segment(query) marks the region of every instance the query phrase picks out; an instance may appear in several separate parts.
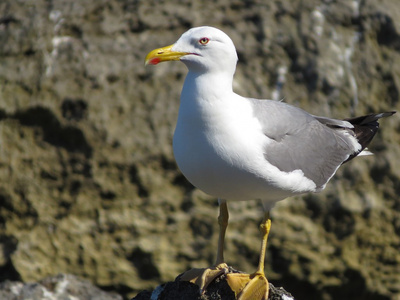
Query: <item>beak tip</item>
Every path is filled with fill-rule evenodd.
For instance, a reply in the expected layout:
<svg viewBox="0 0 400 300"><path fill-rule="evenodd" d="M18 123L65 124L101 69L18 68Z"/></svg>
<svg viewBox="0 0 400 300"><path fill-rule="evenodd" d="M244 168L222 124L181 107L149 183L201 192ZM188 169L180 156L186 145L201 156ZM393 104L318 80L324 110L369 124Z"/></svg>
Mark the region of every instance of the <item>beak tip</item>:
<svg viewBox="0 0 400 300"><path fill-rule="evenodd" d="M161 59L158 57L152 57L150 58L146 58L145 62L145 66L150 65L156 65L161 62Z"/></svg>

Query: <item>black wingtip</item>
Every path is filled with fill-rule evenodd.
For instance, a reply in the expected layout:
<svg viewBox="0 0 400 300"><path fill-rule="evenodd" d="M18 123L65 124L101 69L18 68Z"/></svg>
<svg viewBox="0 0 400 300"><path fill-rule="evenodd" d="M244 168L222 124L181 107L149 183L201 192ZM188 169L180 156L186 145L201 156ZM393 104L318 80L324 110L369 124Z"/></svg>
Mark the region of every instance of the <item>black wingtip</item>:
<svg viewBox="0 0 400 300"><path fill-rule="evenodd" d="M344 120L350 122L354 126L353 131L357 140L361 146L361 150L355 153L348 158L346 162L350 160L355 157L365 149L370 143L378 130L379 126L378 120L385 117L389 117L396 113L396 111L389 111L391 112L386 112L374 114L365 115L363 116L346 119Z"/></svg>

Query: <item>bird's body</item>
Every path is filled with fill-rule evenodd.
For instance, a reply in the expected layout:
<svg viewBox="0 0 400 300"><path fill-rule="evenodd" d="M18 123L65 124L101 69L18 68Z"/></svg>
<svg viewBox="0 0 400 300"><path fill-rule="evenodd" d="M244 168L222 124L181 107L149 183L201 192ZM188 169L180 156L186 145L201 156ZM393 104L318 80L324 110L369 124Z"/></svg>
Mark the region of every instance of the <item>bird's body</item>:
<svg viewBox="0 0 400 300"><path fill-rule="evenodd" d="M288 172L281 169L267 160L269 147L273 150L277 143L284 143L285 137L274 137L275 127L270 129L271 133L268 137L268 129L264 129L255 112L256 101L263 101L264 106L276 112L274 119L290 118L279 109L289 107L283 103L265 100L250 100L233 93L216 101L208 101L182 97L178 120L173 142L174 154L179 168L192 184L209 194L228 200L240 200L259 199L271 203L299 193L314 192L320 188L313 181L306 177L300 169L294 168ZM320 123L303 111L292 108L303 119L295 119L296 131L308 126L312 127ZM349 156L343 156L343 161Z"/></svg>
<svg viewBox="0 0 400 300"><path fill-rule="evenodd" d="M300 109L283 102L245 98L233 92L232 86L237 60L236 50L230 38L220 30L210 27L198 27L188 31L173 45L155 50L149 53L145 63L156 64L162 61L180 60L186 64L189 70L182 91L178 119L173 140L173 149L178 166L187 179L195 186L207 193L226 200L247 200L260 199L267 213L276 202L297 194L321 191L340 166L345 162L361 153L375 134L379 126L376 120L393 114L393 112L364 116L346 121L314 116ZM268 229L263 231L264 236L259 269L255 274L263 274L263 254L269 229L268 217L263 224ZM217 262L222 259L222 249L218 254ZM225 229L221 228L221 238L223 242Z"/></svg>

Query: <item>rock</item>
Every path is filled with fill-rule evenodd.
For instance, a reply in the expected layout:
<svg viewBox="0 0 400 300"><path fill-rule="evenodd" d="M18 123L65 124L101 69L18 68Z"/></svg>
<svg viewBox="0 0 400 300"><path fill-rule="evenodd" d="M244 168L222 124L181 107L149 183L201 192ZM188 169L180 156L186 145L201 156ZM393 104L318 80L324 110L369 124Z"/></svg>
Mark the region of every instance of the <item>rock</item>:
<svg viewBox="0 0 400 300"><path fill-rule="evenodd" d="M225 279L227 275L223 274L216 278L207 288L204 294L200 295L198 286L192 283L185 281L180 281L180 275L172 282L166 283L155 288L152 292L146 291L141 292L135 297L130 300L175 300L179 299L183 300L187 299L188 300L196 299L201 300L235 300L235 294L230 288ZM272 284L270 282L270 286L268 299L273 300L294 300L293 296L282 288L277 288ZM238 272L231 269L230 272Z"/></svg>
<svg viewBox="0 0 400 300"><path fill-rule="evenodd" d="M210 266L214 261L218 236L217 200L193 188L178 171L173 158L171 141L178 111L179 95L187 69L179 62L145 68L142 61L149 50L172 43L190 27L207 24L221 28L231 36L237 47L239 58L234 90L242 95L283 100L319 115L342 118L357 114L399 109L400 73L400 21L398 0L366 1L281 0L259 1L106 0L88 1L39 0L26 1L2 0L0 4L0 281L34 282L61 272L81 277L106 290L114 290L128 298L143 290L150 290L190 268ZM381 128L370 147L375 156L358 158L344 165L322 193L284 200L272 210L272 227L266 259L266 272L270 282L289 291L298 299L397 299L400 295L400 159L400 127L398 114L381 122ZM246 272L254 271L258 262L259 244L258 224L262 217L261 206L257 201L229 203L231 217L226 238L226 263Z"/></svg>
<svg viewBox="0 0 400 300"><path fill-rule="evenodd" d="M5 300L27 299L32 300L51 300L72 299L89 300L93 299L100 300L122 300L121 296L114 293L108 293L103 291L96 287L88 281L80 279L75 276L67 274L61 274L46 278L37 283L25 283L13 281L7 281L0 283L0 299Z"/></svg>

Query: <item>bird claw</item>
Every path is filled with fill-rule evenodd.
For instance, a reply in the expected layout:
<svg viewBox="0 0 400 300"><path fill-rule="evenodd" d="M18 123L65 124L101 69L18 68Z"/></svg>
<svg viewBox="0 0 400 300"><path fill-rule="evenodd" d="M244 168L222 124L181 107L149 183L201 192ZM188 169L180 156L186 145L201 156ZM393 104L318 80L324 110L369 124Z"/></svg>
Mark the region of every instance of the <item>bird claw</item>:
<svg viewBox="0 0 400 300"><path fill-rule="evenodd" d="M226 281L227 279L228 284L237 297L237 300L267 300L269 292L269 284L264 274L260 273L249 274L235 273L228 273Z"/></svg>
<svg viewBox="0 0 400 300"><path fill-rule="evenodd" d="M185 272L180 279L182 281L188 281L195 284L199 286L201 295L203 294L207 288L210 283L219 276L228 272L228 266L224 263L222 263L210 268L194 268Z"/></svg>
<svg viewBox="0 0 400 300"><path fill-rule="evenodd" d="M229 273L229 268L224 262L213 267L207 268L194 268L185 272L180 279L182 281L188 281L199 286L200 290L200 294L204 294L210 283L223 274L226 274L226 280L231 289L235 294L238 300L268 300L269 286L268 281L263 273L243 274L245 273Z"/></svg>

